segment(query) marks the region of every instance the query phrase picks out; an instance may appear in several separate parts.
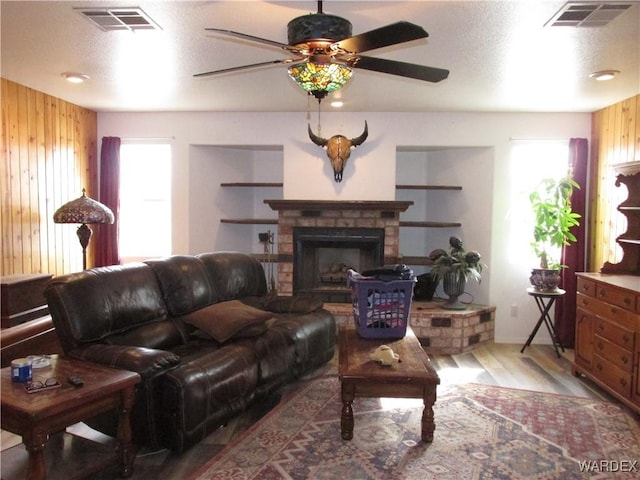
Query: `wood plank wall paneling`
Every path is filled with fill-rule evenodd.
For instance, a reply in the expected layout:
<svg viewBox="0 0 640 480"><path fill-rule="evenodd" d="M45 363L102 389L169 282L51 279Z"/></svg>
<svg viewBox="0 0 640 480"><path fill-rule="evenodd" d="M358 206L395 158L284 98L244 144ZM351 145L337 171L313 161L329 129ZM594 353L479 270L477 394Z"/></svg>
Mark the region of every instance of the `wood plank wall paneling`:
<svg viewBox="0 0 640 480"><path fill-rule="evenodd" d="M50 273L56 275L82 270L81 248L76 233L77 225L54 224L52 217L56 209L63 204L80 196L85 187L89 196L97 197L97 113L5 79L1 79L2 141L0 168L0 184L2 188L1 224L2 230L2 256L0 276L23 273ZM93 252L89 251L88 259L90 264Z"/></svg>
<svg viewBox="0 0 640 480"><path fill-rule="evenodd" d="M616 263L620 261L622 253L615 240L621 234L626 230L626 218L617 211L617 207L627 196L626 187L615 187L616 173L612 165L640 160L640 94L593 113L592 118L591 162L590 178L589 221L590 236L589 253L587 267L589 271L598 271L606 261Z"/></svg>

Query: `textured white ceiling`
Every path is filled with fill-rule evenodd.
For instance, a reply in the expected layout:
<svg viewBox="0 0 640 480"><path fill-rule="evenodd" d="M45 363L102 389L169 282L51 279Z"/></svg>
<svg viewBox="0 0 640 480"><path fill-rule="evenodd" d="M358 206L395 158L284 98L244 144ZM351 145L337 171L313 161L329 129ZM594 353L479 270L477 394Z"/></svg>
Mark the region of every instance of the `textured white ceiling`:
<svg viewBox="0 0 640 480"><path fill-rule="evenodd" d="M41 1L1 1L1 73L3 77L97 111L304 111L318 106L288 78L285 65L196 79L194 73L287 57L280 49L204 32L206 27L230 29L287 44L286 25L292 18L316 11L316 1ZM564 1L324 1L324 11L351 20L354 35L404 19L420 25L429 32L429 38L366 53L370 55L450 69L450 78L435 84L356 69L351 83L332 96L343 99L345 111L465 111L590 112L640 93L640 4L631 0L633 6L603 28L545 27L545 23L564 5ZM102 31L73 8L86 7L140 7L163 29L158 31ZM596 82L587 75L603 68L621 70L621 74L611 82ZM78 86L67 83L60 74L71 70L89 75L91 80Z"/></svg>

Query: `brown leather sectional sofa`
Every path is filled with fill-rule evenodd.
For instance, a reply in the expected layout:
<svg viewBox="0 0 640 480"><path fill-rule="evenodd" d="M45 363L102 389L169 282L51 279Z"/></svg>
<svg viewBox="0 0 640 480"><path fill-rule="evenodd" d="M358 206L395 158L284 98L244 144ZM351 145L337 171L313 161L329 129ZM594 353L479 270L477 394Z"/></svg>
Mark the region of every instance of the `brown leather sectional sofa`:
<svg viewBox="0 0 640 480"><path fill-rule="evenodd" d="M290 297L269 298L263 267L253 256L235 252L217 252L190 256L173 256L141 263L99 268L54 278L47 287L45 293L56 330L66 355L140 373L141 379L132 416L135 443L153 448L165 447L180 452L199 441L250 405L289 382L329 361L335 351L336 325L333 316L318 302ZM100 417L87 423L109 435L115 435L114 427L117 423L114 418Z"/></svg>

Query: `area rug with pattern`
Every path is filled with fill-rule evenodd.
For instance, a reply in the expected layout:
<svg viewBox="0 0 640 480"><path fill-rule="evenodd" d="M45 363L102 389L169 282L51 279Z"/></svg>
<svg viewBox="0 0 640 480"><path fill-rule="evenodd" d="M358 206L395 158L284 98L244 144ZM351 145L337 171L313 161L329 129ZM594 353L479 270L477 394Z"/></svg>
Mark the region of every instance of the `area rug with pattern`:
<svg viewBox="0 0 640 480"><path fill-rule="evenodd" d="M343 441L340 435L340 383L334 375L311 380L295 391L192 476L191 480L231 479L236 480L342 479L431 479L448 480L477 479L577 479L640 478L640 429L635 419L616 404L598 400L473 384L453 385L441 392L434 407L436 430L433 444L420 441L422 403L418 400L356 398L354 405L354 439Z"/></svg>

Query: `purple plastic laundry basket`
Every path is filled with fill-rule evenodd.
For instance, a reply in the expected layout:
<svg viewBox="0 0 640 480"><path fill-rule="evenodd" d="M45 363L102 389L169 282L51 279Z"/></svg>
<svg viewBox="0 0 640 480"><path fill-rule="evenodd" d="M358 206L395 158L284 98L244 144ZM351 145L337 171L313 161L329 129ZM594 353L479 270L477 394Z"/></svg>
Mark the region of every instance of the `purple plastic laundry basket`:
<svg viewBox="0 0 640 480"><path fill-rule="evenodd" d="M360 337L381 339L404 338L408 324L414 285L416 281L415 277L409 280L396 280L385 282L369 277L363 277L352 270L348 270L347 284L351 289L352 304L356 329Z"/></svg>

